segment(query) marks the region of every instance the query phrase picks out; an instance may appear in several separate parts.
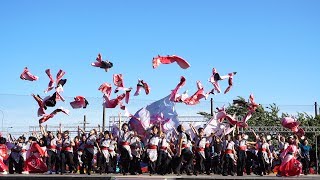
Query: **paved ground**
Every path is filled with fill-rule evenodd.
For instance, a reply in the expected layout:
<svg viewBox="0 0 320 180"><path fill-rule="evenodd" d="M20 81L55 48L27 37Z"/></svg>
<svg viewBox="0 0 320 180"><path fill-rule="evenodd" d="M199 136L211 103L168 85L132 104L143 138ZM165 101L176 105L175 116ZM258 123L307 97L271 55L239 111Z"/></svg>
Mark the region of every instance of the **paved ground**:
<svg viewBox="0 0 320 180"><path fill-rule="evenodd" d="M135 176L109 175L102 175L94 174L90 176L86 175L51 175L34 174L24 175L19 175L16 174L12 175L0 175L0 179L13 180L39 180L43 179L47 180L51 179L58 180L65 180L80 179L84 180L88 179L95 180L109 180L107 179L114 180L138 180L145 179L162 180L181 179L179 180L188 179L188 180L195 179L283 179L287 180L296 179L294 180L300 179L304 180L313 179L320 179L320 175L312 175L304 176L304 175L297 177L276 177L275 175L271 175L263 176L264 177L254 175L248 176L244 176L240 177L236 176L225 176L215 175L207 176L209 175L191 176L175 176L171 175L163 176L159 176L139 175Z"/></svg>

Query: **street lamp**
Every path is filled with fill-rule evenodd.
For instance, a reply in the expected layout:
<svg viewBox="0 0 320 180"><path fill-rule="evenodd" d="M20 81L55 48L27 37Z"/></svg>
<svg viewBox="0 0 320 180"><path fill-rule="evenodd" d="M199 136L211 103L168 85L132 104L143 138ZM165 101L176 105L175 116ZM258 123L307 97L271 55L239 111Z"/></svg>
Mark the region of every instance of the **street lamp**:
<svg viewBox="0 0 320 180"><path fill-rule="evenodd" d="M12 129L14 127L7 127L6 133L8 134L6 135L10 134L9 131L9 129Z"/></svg>
<svg viewBox="0 0 320 180"><path fill-rule="evenodd" d="M12 127L7 127L7 133L9 130L10 129L14 128Z"/></svg>

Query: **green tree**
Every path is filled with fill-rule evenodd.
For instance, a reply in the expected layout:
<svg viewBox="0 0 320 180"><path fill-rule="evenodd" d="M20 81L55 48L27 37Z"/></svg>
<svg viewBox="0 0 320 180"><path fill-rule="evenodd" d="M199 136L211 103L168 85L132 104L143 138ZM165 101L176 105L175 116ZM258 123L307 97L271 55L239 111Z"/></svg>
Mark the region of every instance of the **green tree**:
<svg viewBox="0 0 320 180"><path fill-rule="evenodd" d="M253 113L251 118L248 122L249 126L281 126L281 124L280 120L284 117L293 116L289 114L284 112L279 115L280 110L278 106L274 103L265 107L261 106L258 107L255 113ZM239 96L235 101L240 102L242 102L241 105L235 104L229 104L227 108L226 107L226 112L231 115L235 115L240 119L244 117L248 112L248 110L245 104L246 100L242 97ZM320 126L320 115L314 117L311 115L307 113L303 112L297 112L297 115L294 116L295 119L301 123L301 126ZM306 133L305 136L312 142L314 142L315 138L315 134L310 133ZM211 114L204 112L197 113L209 119L211 118Z"/></svg>

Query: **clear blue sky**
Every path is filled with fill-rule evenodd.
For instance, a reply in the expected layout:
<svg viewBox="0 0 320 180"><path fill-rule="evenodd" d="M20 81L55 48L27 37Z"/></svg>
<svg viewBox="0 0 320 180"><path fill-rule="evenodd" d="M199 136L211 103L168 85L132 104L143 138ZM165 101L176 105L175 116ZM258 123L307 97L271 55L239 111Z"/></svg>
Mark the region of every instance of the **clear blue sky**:
<svg viewBox="0 0 320 180"><path fill-rule="evenodd" d="M71 97L78 95L90 97L102 97L97 89L102 82L111 82L113 73L123 73L125 80L125 85L135 87L138 78L145 79L150 85L152 89L150 96L143 95L135 98L150 101L159 99L167 95L176 85L182 74L188 79L184 89L188 89L191 95L196 89L195 82L200 79L208 91L213 86L207 82L214 66L223 74L234 70L238 72L234 79L234 88L226 95L219 94L213 98L219 102L229 102L237 96L247 97L251 93L255 94L257 102L264 104L276 103L282 105L310 105L319 100L320 34L320 1L315 0L301 1L294 0L242 1L188 1L182 0L138 1L84 1L80 0L58 1L23 1L12 0L0 2L0 51L1 69L0 74L3 80L0 90L0 94L9 94L28 95L32 93L41 94L49 82L44 72L45 68L51 68L54 73L60 68L67 72L66 76L69 80L65 88L64 96ZM192 66L186 70L180 69L176 64L162 65L157 69L152 69L151 63L152 57L158 55L176 54L185 58ZM99 52L106 58L114 63L114 67L107 73L100 69L89 66ZM30 71L40 77L38 82L26 82L19 79L19 75L25 66L29 67ZM32 106L35 110L36 104L29 98L22 98L27 107ZM0 107L5 108L9 100L1 96ZM14 103L21 104L18 98L13 98ZM227 86L227 82L221 82L223 89Z"/></svg>

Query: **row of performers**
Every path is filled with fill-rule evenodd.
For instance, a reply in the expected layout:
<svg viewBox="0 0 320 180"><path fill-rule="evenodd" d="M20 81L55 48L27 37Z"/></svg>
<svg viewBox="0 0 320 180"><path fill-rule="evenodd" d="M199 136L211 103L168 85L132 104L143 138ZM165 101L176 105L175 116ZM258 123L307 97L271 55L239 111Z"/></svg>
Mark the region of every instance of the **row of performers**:
<svg viewBox="0 0 320 180"><path fill-rule="evenodd" d="M281 154L275 153L275 149L271 142L268 142L264 136L258 136L253 132L256 138L256 142L248 142L248 135L242 134L237 135L233 141L231 135L227 135L220 138L212 134L206 137L202 128L196 129L190 126L196 137L191 141L190 135L186 133L184 128L181 124L177 128L178 135L168 137L156 126L152 127L147 139L134 132L129 130L128 124L124 123L121 127L120 137L113 137L111 133L107 131L100 133L93 129L87 134L82 130L82 134L80 138L78 137L71 139L68 131L58 132L55 137L53 132L47 131L41 126L42 137L38 138L31 136L26 143L23 135L14 141L12 137L8 137L8 142L5 138L1 137L0 142L0 171L12 174L15 172L22 173L75 173L79 170L81 175L85 173L90 174L94 170L99 173L116 173L119 166L122 175L131 174L142 174L141 165L142 161L148 164L148 170L150 175L157 174L163 175L171 173L178 174L185 173L189 175L208 174L212 173L225 175L234 175L243 176L244 171L249 175L253 169L257 175L267 174L275 159L281 159L281 164L278 170L278 176L291 176L300 175L302 168L301 163L296 159L297 155L303 156L304 168L304 173L308 172L309 153L310 149L306 140L299 149L298 137L290 137L286 140L279 136L278 146ZM93 169L94 159L96 159L96 165Z"/></svg>

